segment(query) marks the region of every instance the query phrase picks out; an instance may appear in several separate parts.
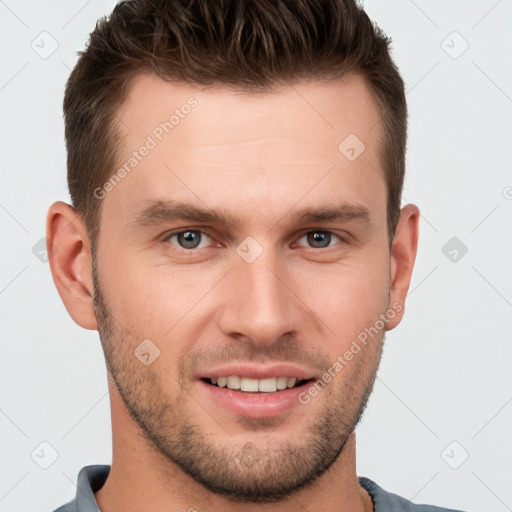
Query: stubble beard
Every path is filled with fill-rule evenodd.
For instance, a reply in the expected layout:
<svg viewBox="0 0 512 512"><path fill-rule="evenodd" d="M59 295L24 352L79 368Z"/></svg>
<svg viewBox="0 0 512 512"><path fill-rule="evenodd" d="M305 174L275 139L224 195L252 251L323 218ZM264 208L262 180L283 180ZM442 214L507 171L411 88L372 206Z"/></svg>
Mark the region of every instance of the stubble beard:
<svg viewBox="0 0 512 512"><path fill-rule="evenodd" d="M190 396L186 383L183 379L183 365L180 369L180 390L174 400L163 389L161 380L150 366L144 366L126 347L135 347L133 336L114 319L107 306L99 284L95 262L93 257L94 308L107 367L128 412L139 428L142 435L160 454L211 492L225 496L235 502L267 503L280 501L311 484L331 467L340 455L349 437L362 417L373 388L382 353L384 335L372 341L374 347L367 347L369 354L365 357L354 358L349 378L343 378L343 371L312 400L322 399L325 406L298 440L283 436L287 440L278 442L275 434L279 432L280 422L284 425L296 415L308 414L307 406L294 407L289 419L241 419L239 423L245 422L248 431L269 431L263 443L232 438L221 444L205 432L204 426L195 420L191 409L201 407ZM215 424L215 417L210 423Z"/></svg>

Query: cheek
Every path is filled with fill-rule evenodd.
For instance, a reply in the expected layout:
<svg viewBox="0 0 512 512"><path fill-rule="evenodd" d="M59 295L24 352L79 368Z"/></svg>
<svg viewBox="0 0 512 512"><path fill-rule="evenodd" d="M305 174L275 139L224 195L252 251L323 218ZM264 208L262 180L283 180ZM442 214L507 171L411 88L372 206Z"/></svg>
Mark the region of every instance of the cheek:
<svg viewBox="0 0 512 512"><path fill-rule="evenodd" d="M129 327L132 334L140 337L161 340L176 333L186 325L203 298L207 298L219 278L214 272L201 270L199 266L186 268L163 265L154 266L135 261L130 261L119 259L116 271L110 276L108 285L112 291L110 302L113 313L120 322Z"/></svg>
<svg viewBox="0 0 512 512"><path fill-rule="evenodd" d="M388 306L389 288L388 261L383 257L379 263L374 257L371 261L355 263L346 267L317 272L314 281L315 287L303 285L302 295L306 298L305 302L324 324L328 326L328 336L332 341L331 351L340 352L344 347L349 345L362 331L374 325ZM312 283L303 274L302 283Z"/></svg>

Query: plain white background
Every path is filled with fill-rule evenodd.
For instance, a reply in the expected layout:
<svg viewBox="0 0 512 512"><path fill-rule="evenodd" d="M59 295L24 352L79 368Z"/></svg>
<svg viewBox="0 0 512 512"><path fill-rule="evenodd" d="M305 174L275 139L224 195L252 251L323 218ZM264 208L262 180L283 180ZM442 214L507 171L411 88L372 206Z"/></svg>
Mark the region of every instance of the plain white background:
<svg viewBox="0 0 512 512"><path fill-rule="evenodd" d="M376 386L358 433L358 474L371 478L384 488L415 501L472 511L501 512L512 509L512 375L511 368L512 256L512 1L373 0L364 3L369 16L393 39L393 54L405 81L410 114L407 177L403 201L417 204L422 212L420 245L403 323L388 335ZM44 1L0 0L0 43L3 58L0 70L1 153L0 223L2 236L0 287L1 381L0 423L1 435L0 512L50 511L74 497L77 472L86 464L111 463L111 435L106 373L98 333L81 329L69 317L54 286L48 265L40 251L47 208L55 200L68 201L62 105L64 84L97 19L108 12L116 2L93 0Z"/></svg>

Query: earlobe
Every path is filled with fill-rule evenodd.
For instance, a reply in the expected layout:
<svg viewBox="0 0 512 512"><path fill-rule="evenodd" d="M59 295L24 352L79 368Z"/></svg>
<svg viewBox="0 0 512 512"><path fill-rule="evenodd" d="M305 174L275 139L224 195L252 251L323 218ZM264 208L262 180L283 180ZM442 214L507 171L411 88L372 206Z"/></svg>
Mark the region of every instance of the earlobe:
<svg viewBox="0 0 512 512"><path fill-rule="evenodd" d="M402 209L400 218L395 233L391 249L390 303L389 308L393 307L397 312L394 318L389 320L386 327L388 331L394 328L399 324L403 317L405 306L405 302L410 283L412 273L417 252L419 229L419 209L414 205L407 205Z"/></svg>
<svg viewBox="0 0 512 512"><path fill-rule="evenodd" d="M90 248L90 241L84 223L72 206L60 201L51 205L48 211L46 226L46 230L48 257L53 279L62 300L69 314L77 324L86 329L97 330L97 322L94 314L93 301L92 259Z"/></svg>

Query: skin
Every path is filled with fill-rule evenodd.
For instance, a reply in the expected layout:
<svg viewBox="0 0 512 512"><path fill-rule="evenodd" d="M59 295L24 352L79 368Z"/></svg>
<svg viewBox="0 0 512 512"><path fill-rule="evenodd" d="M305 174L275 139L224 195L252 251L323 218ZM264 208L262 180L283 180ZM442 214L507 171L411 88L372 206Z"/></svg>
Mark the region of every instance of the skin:
<svg viewBox="0 0 512 512"><path fill-rule="evenodd" d="M417 249L419 210L412 204L404 208L390 249L386 222L386 190L379 150L381 131L377 103L361 77L354 75L326 83L311 80L270 93L240 93L223 87L203 88L186 84L170 84L146 73L135 78L118 113L123 142L119 161L121 165L171 113L193 96L199 103L102 201L100 232L94 262L85 226L71 206L56 201L49 209L47 221L48 248L53 278L69 314L82 328L99 330L106 358L112 414L113 454L111 474L95 496L102 512L149 510L295 511L299 508L359 512L373 510L371 498L357 482L354 431L372 389L386 333L401 322ZM306 405L298 404L279 417L245 418L217 404L196 380L197 372L227 363L290 361L318 377L349 349L357 335L371 326L394 305L402 307L355 357ZM241 220L235 225L169 220L154 226L139 226L133 221L149 200L180 200L197 207L222 209ZM292 213L306 207L317 208L341 204L360 205L368 210L368 219L292 223ZM366 149L355 161L349 161L337 147L351 132L364 142ZM149 338L161 353L148 367L133 355L134 349ZM250 264L235 251L250 235L264 251ZM178 229L196 232L199 248L183 249L184 239L169 234ZM312 232L333 233L317 246L307 234Z"/></svg>

